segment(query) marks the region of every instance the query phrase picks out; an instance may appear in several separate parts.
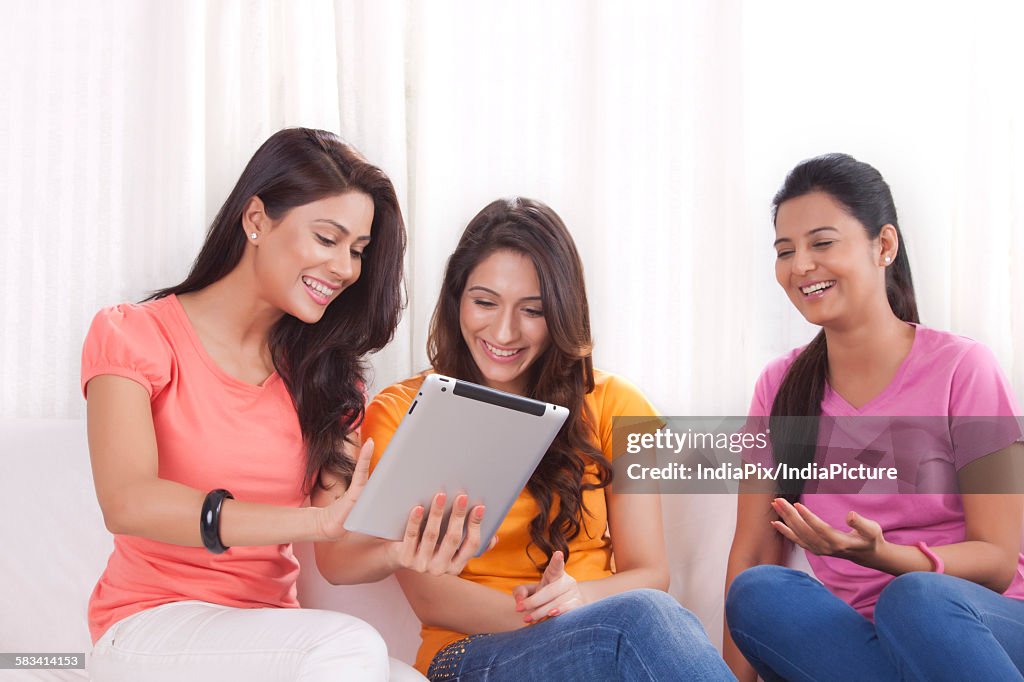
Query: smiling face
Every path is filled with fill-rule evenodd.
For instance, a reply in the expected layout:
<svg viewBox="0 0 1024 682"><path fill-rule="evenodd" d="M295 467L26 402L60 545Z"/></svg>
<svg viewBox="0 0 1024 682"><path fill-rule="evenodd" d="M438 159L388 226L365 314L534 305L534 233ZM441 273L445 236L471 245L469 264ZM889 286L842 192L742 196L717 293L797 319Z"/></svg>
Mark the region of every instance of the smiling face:
<svg viewBox="0 0 1024 682"><path fill-rule="evenodd" d="M319 321L327 307L348 287L357 281L361 272L363 253L369 244L374 211L373 201L366 193L354 191L324 198L292 209L278 220L272 221L257 210L247 210L243 224L247 231L247 238L255 249L254 267L261 298L280 310L310 324ZM260 202L257 197L249 203Z"/></svg>
<svg viewBox="0 0 1024 682"><path fill-rule="evenodd" d="M549 338L536 270L530 258L518 252L500 249L486 257L471 271L460 301L460 324L462 336L488 387L523 395L527 388L527 371L549 346Z"/></svg>
<svg viewBox="0 0 1024 682"><path fill-rule="evenodd" d="M885 287L885 257L895 258L895 229L890 225L885 226L877 239L871 239L863 225L828 194L821 192L813 192L785 201L779 206L776 217L776 278L794 305L810 323L827 327L847 326L858 323L864 316L883 308L889 310Z"/></svg>

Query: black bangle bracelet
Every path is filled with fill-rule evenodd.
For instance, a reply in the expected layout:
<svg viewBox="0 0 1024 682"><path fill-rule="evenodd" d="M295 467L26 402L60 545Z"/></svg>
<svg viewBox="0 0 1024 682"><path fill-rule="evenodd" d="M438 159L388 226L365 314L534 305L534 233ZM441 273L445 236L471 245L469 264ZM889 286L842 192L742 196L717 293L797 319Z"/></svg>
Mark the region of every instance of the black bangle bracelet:
<svg viewBox="0 0 1024 682"><path fill-rule="evenodd" d="M234 499L232 494L224 489L216 489L207 494L202 507L200 529L202 541L206 549L215 554L221 554L230 548L222 544L219 533L220 516L224 499Z"/></svg>

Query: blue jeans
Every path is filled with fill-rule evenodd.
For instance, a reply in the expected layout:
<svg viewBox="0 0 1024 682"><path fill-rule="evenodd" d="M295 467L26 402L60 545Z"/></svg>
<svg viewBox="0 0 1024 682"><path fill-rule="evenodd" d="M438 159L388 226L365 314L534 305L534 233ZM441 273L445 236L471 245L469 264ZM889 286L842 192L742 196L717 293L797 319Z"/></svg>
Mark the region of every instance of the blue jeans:
<svg viewBox="0 0 1024 682"><path fill-rule="evenodd" d="M897 577L884 588L876 606L873 624L807 574L787 568L766 565L751 568L735 578L726 600L726 615L732 637L743 654L766 682L781 680L1021 680L1024 667L1024 602L1002 596L973 582L946 575L918 571Z"/></svg>
<svg viewBox="0 0 1024 682"><path fill-rule="evenodd" d="M697 618L666 593L650 589L640 589L617 594L517 631L473 636L448 646L435 656L428 672L430 680L486 680L490 682L535 680L735 680Z"/></svg>

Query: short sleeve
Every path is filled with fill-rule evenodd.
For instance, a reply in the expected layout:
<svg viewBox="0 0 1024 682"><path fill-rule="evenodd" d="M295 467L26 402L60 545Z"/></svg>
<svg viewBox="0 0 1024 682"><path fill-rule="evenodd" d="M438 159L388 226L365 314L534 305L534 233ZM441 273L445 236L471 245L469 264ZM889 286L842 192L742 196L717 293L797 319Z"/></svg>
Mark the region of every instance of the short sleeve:
<svg viewBox="0 0 1024 682"><path fill-rule="evenodd" d="M994 354L987 346L981 343L974 343L962 357L954 371L950 396L950 416L1020 416L1020 408L1007 380L1000 368Z"/></svg>
<svg viewBox="0 0 1024 682"><path fill-rule="evenodd" d="M135 381L146 389L151 399L166 387L170 380L173 357L172 348L165 332L150 310L143 305L123 304L101 310L94 318L84 342L82 355L81 384L83 395L87 398L87 384L93 378L100 375L115 375Z"/></svg>
<svg viewBox="0 0 1024 682"><path fill-rule="evenodd" d="M624 417L637 418L646 425L648 420L642 418L650 418L649 430L653 431L663 426L663 422L654 407L634 384L620 376L607 375L597 417L602 452L610 462L622 452L615 452L613 434L615 417ZM629 430L637 430L639 424L632 424Z"/></svg>
<svg viewBox="0 0 1024 682"><path fill-rule="evenodd" d="M1022 439L1020 409L1015 396L992 351L982 343L974 343L963 355L954 369L951 386L949 411L955 466L959 469L980 457L1002 449L1014 442Z"/></svg>
<svg viewBox="0 0 1024 682"><path fill-rule="evenodd" d="M769 365L760 374L755 384L747 419L743 428L743 433L756 434L767 432L771 407L780 384L775 377L775 368ZM772 450L770 446L762 448L745 448L742 457L744 463L758 464L765 467L770 467L774 465Z"/></svg>
<svg viewBox="0 0 1024 682"><path fill-rule="evenodd" d="M746 422L743 428L744 433L757 434L768 433L768 423L774 401L790 367L805 347L799 347L771 361L761 372L755 384ZM767 447L745 448L742 457L744 462L758 464L765 467L774 466L774 455L769 441Z"/></svg>
<svg viewBox="0 0 1024 682"><path fill-rule="evenodd" d="M383 390L367 405L364 419L360 427L360 434L362 442L372 438L374 442L374 450L371 462L371 472L379 462L399 425L408 410L422 377L413 387L409 381L393 385Z"/></svg>

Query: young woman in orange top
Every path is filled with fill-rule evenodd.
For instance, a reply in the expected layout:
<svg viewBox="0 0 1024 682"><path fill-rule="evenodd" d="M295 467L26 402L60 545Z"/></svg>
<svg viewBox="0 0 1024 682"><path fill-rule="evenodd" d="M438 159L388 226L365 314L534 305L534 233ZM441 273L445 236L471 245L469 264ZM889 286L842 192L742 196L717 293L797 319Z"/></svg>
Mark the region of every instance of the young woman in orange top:
<svg viewBox="0 0 1024 682"><path fill-rule="evenodd" d="M492 202L470 222L448 263L428 342L431 365L440 373L570 408L570 416L497 532L500 542L482 557L470 560L460 575L434 575L399 570L398 579L424 627L417 667L433 680L612 679L732 679L698 620L664 592L668 581L658 496L615 494L611 485L612 419L616 416L654 416L654 410L637 388L620 377L593 369L589 317L581 262L572 239L558 215L541 202L518 198ZM369 404L361 433L374 441L379 458L412 401L424 377L418 376L385 389Z"/></svg>
<svg viewBox="0 0 1024 682"><path fill-rule="evenodd" d="M144 303L119 305L98 313L83 350L82 387L87 396L89 441L96 490L107 526L114 535L114 552L89 601L89 622L94 644L89 670L93 680L285 680L388 679L389 665L385 644L371 626L345 614L296 608L297 563L290 544L315 540L317 563L325 578L336 583L375 581L403 566L459 571L479 546L478 509L457 514L451 533L461 541L463 520L470 513L468 540L460 550L420 542L417 534L398 544L346 533L342 526L366 479L373 444L365 444L356 462L346 452L350 435L364 413L362 356L383 347L393 336L401 304L401 274L406 232L390 179L329 132L293 128L274 134L253 156L217 216L189 276L180 284L158 292ZM424 509L411 510L409 524L418 529ZM440 523L438 511L427 520Z"/></svg>

